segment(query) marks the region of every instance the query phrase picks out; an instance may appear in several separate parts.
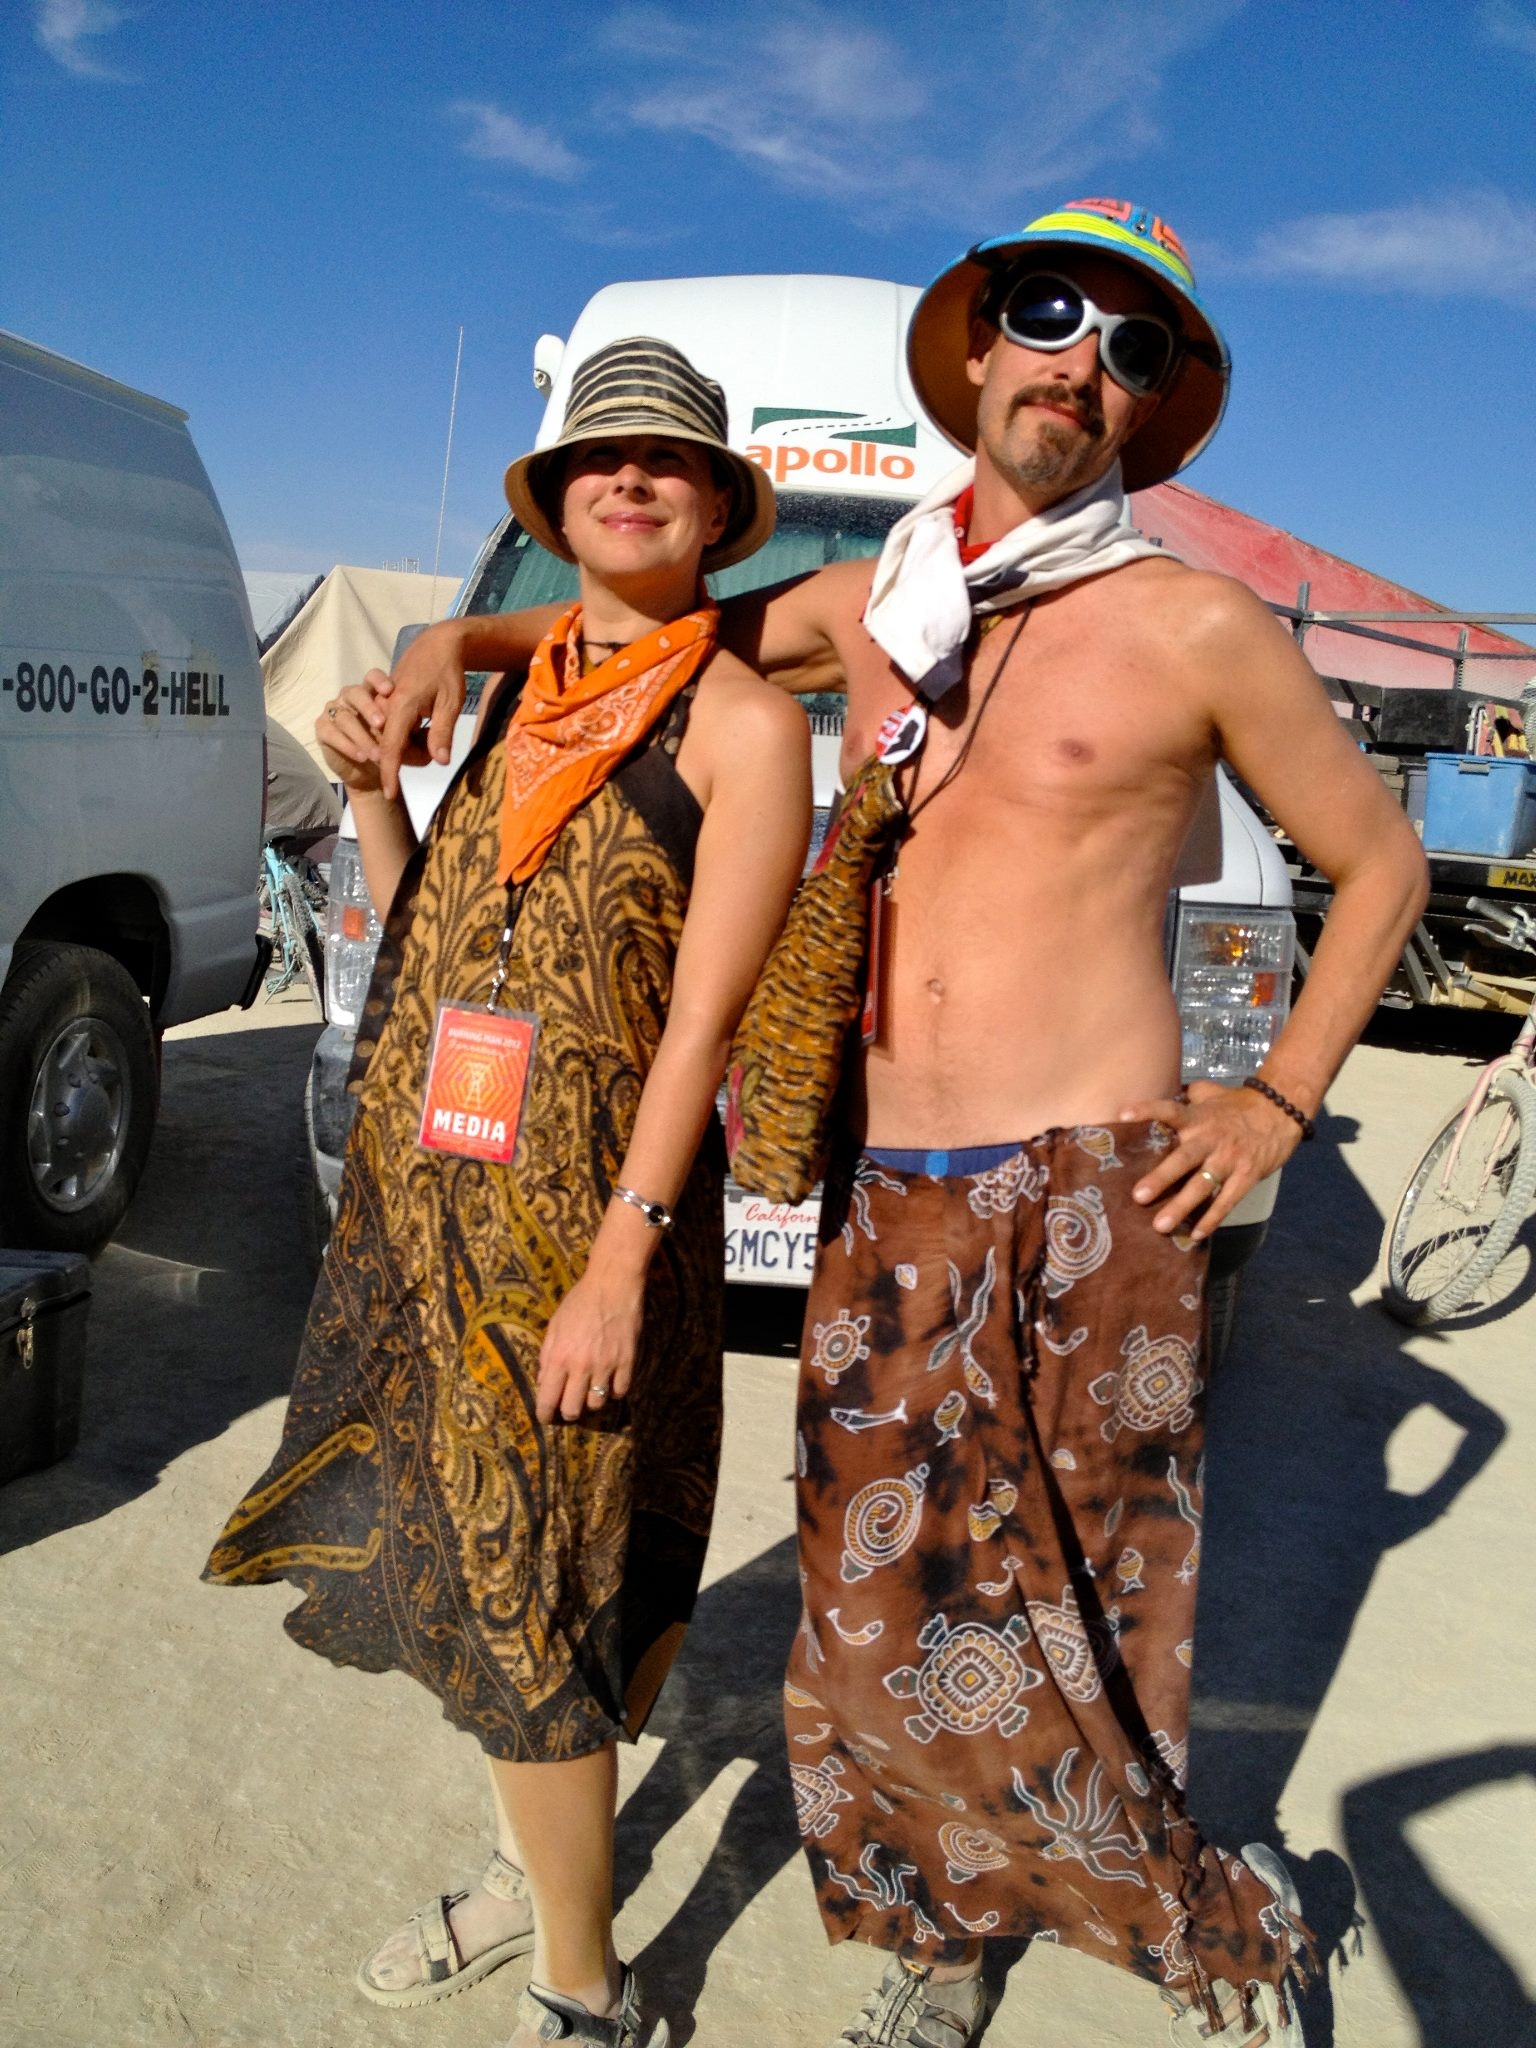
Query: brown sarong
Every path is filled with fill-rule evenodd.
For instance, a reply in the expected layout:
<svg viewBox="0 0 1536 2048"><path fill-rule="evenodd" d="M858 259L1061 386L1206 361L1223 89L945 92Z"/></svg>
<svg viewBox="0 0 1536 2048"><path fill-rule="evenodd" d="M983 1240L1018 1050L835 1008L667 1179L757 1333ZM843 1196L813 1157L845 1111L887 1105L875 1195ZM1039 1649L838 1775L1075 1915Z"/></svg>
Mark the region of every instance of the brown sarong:
<svg viewBox="0 0 1536 2048"><path fill-rule="evenodd" d="M797 1441L800 1557L806 1609L785 1685L790 1758L800 1824L830 1939L855 1937L928 1963L959 1960L977 1936L1021 1936L1079 1947L1157 1983L1182 2004L1207 2002L1207 1980L1280 1985L1302 1936L1241 1857L1207 1846L1186 1810L1183 1792L1200 1534L1205 1252L1186 1235L1161 1236L1130 1191L1172 1140L1162 1124L1050 1131L978 1172L908 1171L867 1154L829 1185L805 1332Z"/></svg>

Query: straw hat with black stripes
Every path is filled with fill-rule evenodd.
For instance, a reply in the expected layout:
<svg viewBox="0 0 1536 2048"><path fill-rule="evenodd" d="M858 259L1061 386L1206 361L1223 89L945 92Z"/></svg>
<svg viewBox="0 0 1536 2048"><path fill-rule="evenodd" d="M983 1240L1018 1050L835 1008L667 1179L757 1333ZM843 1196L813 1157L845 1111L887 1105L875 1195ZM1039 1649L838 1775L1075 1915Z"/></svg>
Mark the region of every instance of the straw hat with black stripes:
<svg viewBox="0 0 1536 2048"><path fill-rule="evenodd" d="M573 377L561 434L554 443L512 462L505 474L506 498L523 526L545 548L567 560L574 560L559 523L559 495L564 471L563 454L574 446L614 437L645 434L698 443L711 451L730 481L734 499L722 537L703 552L703 571L719 570L750 555L770 537L775 523L775 499L767 472L728 446L725 393L719 384L701 375L678 349L654 337L637 336L614 342L582 362Z"/></svg>

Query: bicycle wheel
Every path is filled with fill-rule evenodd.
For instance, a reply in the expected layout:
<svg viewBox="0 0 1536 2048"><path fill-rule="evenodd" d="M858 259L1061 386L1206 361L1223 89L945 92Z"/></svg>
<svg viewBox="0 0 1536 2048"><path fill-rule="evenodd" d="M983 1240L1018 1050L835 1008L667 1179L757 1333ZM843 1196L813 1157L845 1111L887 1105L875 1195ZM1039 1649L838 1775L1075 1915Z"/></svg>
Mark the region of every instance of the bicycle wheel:
<svg viewBox="0 0 1536 2048"><path fill-rule="evenodd" d="M316 1006L324 1013L324 956L323 945L299 875L291 866L285 872L285 897L288 914L289 942L295 956L295 967L290 973L290 980L301 972Z"/></svg>
<svg viewBox="0 0 1536 2048"><path fill-rule="evenodd" d="M1454 1163L1449 1160L1466 1105L1460 1106L1437 1132L1407 1180L1383 1237L1380 1277L1383 1304L1398 1320L1418 1328L1447 1318L1470 1298L1507 1253L1536 1195L1536 1089L1519 1071L1501 1069L1463 1135Z"/></svg>

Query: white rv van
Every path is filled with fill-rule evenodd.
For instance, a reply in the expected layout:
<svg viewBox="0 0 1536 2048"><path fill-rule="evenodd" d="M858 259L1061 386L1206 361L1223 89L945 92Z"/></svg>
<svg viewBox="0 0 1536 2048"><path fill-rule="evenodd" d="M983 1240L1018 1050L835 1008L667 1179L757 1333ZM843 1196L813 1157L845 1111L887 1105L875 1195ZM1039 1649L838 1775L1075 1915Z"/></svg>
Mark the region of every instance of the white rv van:
<svg viewBox="0 0 1536 2048"><path fill-rule="evenodd" d="M149 1146L157 1102L156 1035L166 1027L250 999L260 981L255 889L263 805L263 690L248 605L228 531L180 410L9 335L0 334L0 1244L91 1251L107 1239L126 1208Z"/></svg>
<svg viewBox="0 0 1536 2048"><path fill-rule="evenodd" d="M534 350L534 383L548 395L537 445L557 439L574 371L596 349L632 334L668 339L726 388L731 441L772 476L778 497L777 532L760 552L710 580L716 595L729 596L843 559L875 555L894 521L956 464L957 452L923 416L907 377L904 338L919 289L886 281L818 275L768 275L621 283L597 292L565 339L543 335ZM1186 1075L1225 1078L1254 1070L1287 1012L1293 942L1289 877L1268 833L1223 775L1217 804L1207 806L1205 881L1177 892L1169 911L1169 961L1184 1022ZM347 821L332 868L326 1030L312 1070L310 1108L319 1190L333 1200L350 1108L342 1086L377 939ZM818 1205L788 1209L728 1188L728 1272L736 1280L802 1287L811 1276ZM454 611L499 612L573 596L576 572L541 549L509 515L492 530ZM1276 1193L1271 1182L1249 1195L1219 1236L1217 1317L1231 1313L1229 1279L1261 1240ZM812 724L819 828L837 787L841 698L805 699ZM407 798L419 829L453 774L452 765L408 774ZM456 736L455 762L467 747L472 720L466 713Z"/></svg>

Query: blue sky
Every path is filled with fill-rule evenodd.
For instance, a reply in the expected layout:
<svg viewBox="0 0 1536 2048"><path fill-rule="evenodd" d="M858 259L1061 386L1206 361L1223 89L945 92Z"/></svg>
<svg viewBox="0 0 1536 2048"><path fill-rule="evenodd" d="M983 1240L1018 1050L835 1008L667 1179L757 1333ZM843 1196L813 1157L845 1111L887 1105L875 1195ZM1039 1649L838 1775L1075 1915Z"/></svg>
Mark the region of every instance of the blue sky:
<svg viewBox="0 0 1536 2048"><path fill-rule="evenodd" d="M567 329L591 290L617 277L824 269L923 282L969 243L1077 194L1110 192L1150 203L1183 235L1237 362L1233 400L1219 437L1187 481L1452 604L1536 609L1536 144L1536 0L933 0L935 4L777 4L409 5L390 0L13 0L0 27L0 324L185 406L248 569L281 570L432 557L457 326L466 340L442 567L462 572L500 507L500 469L531 442L540 407L529 376L534 337Z"/></svg>

